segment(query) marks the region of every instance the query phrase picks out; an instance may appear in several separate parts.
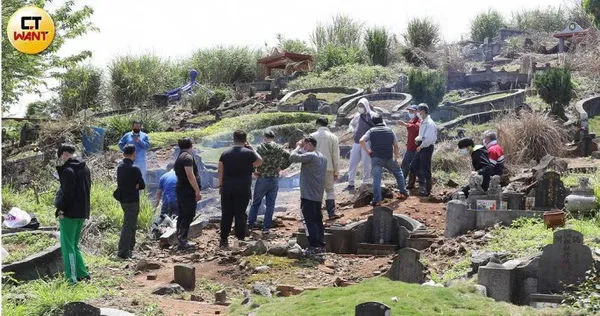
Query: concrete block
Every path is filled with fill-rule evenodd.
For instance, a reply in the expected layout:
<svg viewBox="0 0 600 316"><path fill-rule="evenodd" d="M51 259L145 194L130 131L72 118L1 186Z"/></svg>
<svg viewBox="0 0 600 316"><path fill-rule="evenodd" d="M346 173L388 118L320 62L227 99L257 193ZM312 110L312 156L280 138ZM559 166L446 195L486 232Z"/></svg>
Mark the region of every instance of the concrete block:
<svg viewBox="0 0 600 316"><path fill-rule="evenodd" d="M487 295L498 301L512 302L513 295L515 284L514 269L510 269L502 265L489 263L488 265L479 267L478 274L478 284L485 286L487 290Z"/></svg>
<svg viewBox="0 0 600 316"><path fill-rule="evenodd" d="M192 290L195 288L196 280L195 267L191 265L183 264L178 264L174 266L174 281L185 289Z"/></svg>

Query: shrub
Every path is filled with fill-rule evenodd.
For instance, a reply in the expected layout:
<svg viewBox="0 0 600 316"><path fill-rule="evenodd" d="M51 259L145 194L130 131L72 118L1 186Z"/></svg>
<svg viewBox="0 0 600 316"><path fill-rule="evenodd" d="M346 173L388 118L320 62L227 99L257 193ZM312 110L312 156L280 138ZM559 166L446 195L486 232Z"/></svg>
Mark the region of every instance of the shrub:
<svg viewBox="0 0 600 316"><path fill-rule="evenodd" d="M359 49L363 31L363 23L353 19L346 15L337 15L332 18L331 24L323 24L319 23L313 32L310 36L311 42L318 51L330 45L350 48Z"/></svg>
<svg viewBox="0 0 600 316"><path fill-rule="evenodd" d="M58 108L63 115L69 117L85 109L101 109L102 105L101 95L102 83L102 71L96 67L90 66L77 66L68 70L60 76L60 84L56 89L58 93Z"/></svg>
<svg viewBox="0 0 600 316"><path fill-rule="evenodd" d="M414 69L409 72L409 81L408 86L410 94L413 96L413 101L417 103L427 103L431 111L435 110L443 98L445 93L445 79L441 73L437 71L429 71L418 69Z"/></svg>
<svg viewBox="0 0 600 316"><path fill-rule="evenodd" d="M165 130L166 124L162 113L158 111L154 112L148 112L113 116L101 119L100 121L100 125L105 128L105 143L114 144L122 137L124 133L131 131L132 123L135 121L141 121L143 125L143 131L147 133L154 132L159 132Z"/></svg>
<svg viewBox="0 0 600 316"><path fill-rule="evenodd" d="M50 101L36 101L28 104L25 116L27 118L40 119L48 118L52 112L54 108L54 104Z"/></svg>
<svg viewBox="0 0 600 316"><path fill-rule="evenodd" d="M326 71L319 73L314 72L292 81L288 84L288 88L293 90L326 87L345 86L363 88L376 88L386 83L392 82L397 80L397 75L392 69L379 66L373 66L354 64L334 67Z"/></svg>
<svg viewBox="0 0 600 316"><path fill-rule="evenodd" d="M563 29L569 20L564 9L549 6L543 9L541 8L517 11L512 13L511 25L521 30L545 32L555 32Z"/></svg>
<svg viewBox="0 0 600 316"><path fill-rule="evenodd" d="M486 37L492 38L496 36L499 29L503 27L504 21L502 15L498 11L491 9L487 10L489 11L478 14L472 22L471 25L471 39L475 41L483 42Z"/></svg>
<svg viewBox="0 0 600 316"><path fill-rule="evenodd" d="M365 44L370 60L373 65L387 66L388 64L391 46L394 39L385 28L381 27L381 28L376 27L367 30L365 36Z"/></svg>
<svg viewBox="0 0 600 316"><path fill-rule="evenodd" d="M216 86L223 84L232 84L238 82L248 82L254 80L256 76L257 66L257 62L260 53L247 47L220 47L205 49L201 49L195 52L191 59L191 66L198 71L198 82L205 83Z"/></svg>
<svg viewBox="0 0 600 316"><path fill-rule="evenodd" d="M307 43L301 40L295 39L286 39L282 34L278 33L276 36L278 43L277 47L284 51L293 53L306 54L314 54L314 50L309 47Z"/></svg>
<svg viewBox="0 0 600 316"><path fill-rule="evenodd" d="M363 60L361 54L360 50L357 48L347 48L330 44L329 44L322 48L321 48L317 54L317 62L316 67L318 71L326 71L334 67L346 65L351 64L362 63Z"/></svg>
<svg viewBox="0 0 600 316"><path fill-rule="evenodd" d="M572 97L573 89L573 84L571 80L571 76L570 71L564 68L552 68L545 72L535 76L535 85L541 98L547 103L551 105L551 113L560 118L565 120L567 119L565 115L564 106L569 104Z"/></svg>
<svg viewBox="0 0 600 316"><path fill-rule="evenodd" d="M583 0L582 5L584 9L592 18L596 26L596 27L600 28L600 0Z"/></svg>
<svg viewBox="0 0 600 316"><path fill-rule="evenodd" d="M422 49L427 50L431 48L438 43L440 39L439 32L439 26L432 21L428 18L414 18L409 21L406 32L403 36L405 40L407 45L413 48L418 48Z"/></svg>

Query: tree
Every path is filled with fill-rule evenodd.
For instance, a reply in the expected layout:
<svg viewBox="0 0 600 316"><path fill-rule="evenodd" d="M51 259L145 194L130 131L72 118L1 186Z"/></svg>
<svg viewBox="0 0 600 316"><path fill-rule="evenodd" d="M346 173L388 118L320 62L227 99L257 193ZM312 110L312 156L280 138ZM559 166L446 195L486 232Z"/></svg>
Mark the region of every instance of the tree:
<svg viewBox="0 0 600 316"><path fill-rule="evenodd" d="M296 39L295 40L291 39L286 39L282 34L278 33L276 36L278 43L277 47L284 51L292 53L305 54L314 54L314 50L308 46L306 42Z"/></svg>
<svg viewBox="0 0 600 316"><path fill-rule="evenodd" d="M569 20L566 10L560 7L547 6L549 7L516 11L512 13L511 25L520 30L524 30L544 32L555 32L563 29Z"/></svg>
<svg viewBox="0 0 600 316"><path fill-rule="evenodd" d="M547 103L551 105L551 114L556 116L564 120L568 120L565 114L564 106L569 104L572 97L573 84L572 84L570 71L564 68L552 68L541 74L536 75L535 80L535 85L541 98Z"/></svg>
<svg viewBox="0 0 600 316"><path fill-rule="evenodd" d="M409 91L412 96L415 103L427 103L431 111L437 108L438 105L442 100L445 93L445 80L442 74L437 71L427 71L419 69L414 69L409 72L409 80L408 85Z"/></svg>
<svg viewBox="0 0 600 316"><path fill-rule="evenodd" d="M382 27L380 28L376 27L367 30L365 36L364 42L370 59L372 64L375 65L387 66L388 65L391 46L394 40L394 37L390 35L386 29Z"/></svg>
<svg viewBox="0 0 600 316"><path fill-rule="evenodd" d="M403 36L405 40L407 45L413 48L418 48L422 49L427 50L431 48L440 41L439 30L439 26L428 18L414 18L409 21L406 32Z"/></svg>
<svg viewBox="0 0 600 316"><path fill-rule="evenodd" d="M358 48L347 48L330 44L329 44L319 50L317 54L317 62L316 67L318 71L326 71L334 67L351 64L359 64L363 62L363 58L361 52Z"/></svg>
<svg viewBox="0 0 600 316"><path fill-rule="evenodd" d="M28 104L25 117L33 119L48 118L52 112L53 106L51 101L36 101Z"/></svg>
<svg viewBox="0 0 600 316"><path fill-rule="evenodd" d="M504 23L503 17L498 11L491 9L487 10L489 11L478 14L471 24L471 40L476 41L483 42L486 37L490 38L490 39L496 36L499 29L503 27Z"/></svg>
<svg viewBox="0 0 600 316"><path fill-rule="evenodd" d="M84 109L97 109L102 107L101 93L102 83L102 71L96 67L88 66L77 66L70 69L60 76L60 84L57 88L58 96L58 107L61 113L68 117L73 115Z"/></svg>
<svg viewBox="0 0 600 316"><path fill-rule="evenodd" d="M591 15L596 26L596 27L600 28L600 0L583 0L582 5L585 11L590 15Z"/></svg>
<svg viewBox="0 0 600 316"><path fill-rule="evenodd" d="M353 19L346 15L337 15L332 18L332 22L329 24L318 24L310 37L311 42L318 51L329 45L341 46L342 47L359 49L363 31L363 23Z"/></svg>
<svg viewBox="0 0 600 316"><path fill-rule="evenodd" d="M11 105L18 101L21 96L26 93L40 93L40 86L45 84L45 79L56 76L55 70L68 68L91 56L91 52L86 50L71 56L63 57L57 54L61 47L69 40L77 38L91 31L97 30L90 21L94 9L86 5L77 10L74 0L68 0L56 10L49 12L53 19L56 28L55 37L51 45L44 51L39 54L33 55L24 54L13 48L9 41L3 38L2 43L2 112L8 111ZM20 8L29 4L33 4L44 9L50 1L40 0L35 1L19 0L5 0L2 4L2 34L6 34L7 22L12 14Z"/></svg>

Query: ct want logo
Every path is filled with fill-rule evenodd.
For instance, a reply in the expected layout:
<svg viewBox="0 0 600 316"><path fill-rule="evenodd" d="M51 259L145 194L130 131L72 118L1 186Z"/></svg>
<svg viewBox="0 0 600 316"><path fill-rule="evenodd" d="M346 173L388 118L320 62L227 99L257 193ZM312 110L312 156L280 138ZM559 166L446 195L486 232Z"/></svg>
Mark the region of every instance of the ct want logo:
<svg viewBox="0 0 600 316"><path fill-rule="evenodd" d="M42 9L34 6L28 6L20 9L15 12L8 21L7 30L7 35L10 42L14 48L23 53L28 54L36 54L45 50L53 41L55 34L55 27L52 19L48 13Z"/></svg>

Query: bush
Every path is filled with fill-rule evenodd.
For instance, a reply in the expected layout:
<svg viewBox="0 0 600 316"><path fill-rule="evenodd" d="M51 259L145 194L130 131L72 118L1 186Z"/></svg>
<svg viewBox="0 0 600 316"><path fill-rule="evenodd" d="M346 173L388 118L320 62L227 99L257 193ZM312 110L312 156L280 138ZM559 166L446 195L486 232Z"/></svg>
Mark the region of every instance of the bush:
<svg viewBox="0 0 600 316"><path fill-rule="evenodd" d="M365 44L370 60L373 65L377 65L386 66L388 65L391 46L394 40L393 36L383 27L379 28L375 27L367 30L365 37Z"/></svg>
<svg viewBox="0 0 600 316"><path fill-rule="evenodd" d="M536 75L535 80L535 85L541 98L547 103L551 105L551 113L560 118L565 120L567 119L565 115L564 106L569 104L572 97L573 89L573 84L571 80L571 76L570 71L564 68L552 68L541 74Z"/></svg>
<svg viewBox="0 0 600 316"><path fill-rule="evenodd" d="M582 5L585 11L590 15L591 15L596 26L596 27L600 28L600 0L583 0Z"/></svg>
<svg viewBox="0 0 600 316"><path fill-rule="evenodd" d="M498 11L491 9L487 10L489 11L478 14L472 22L471 25L471 40L476 41L483 42L486 37L493 38L497 35L498 30L503 27L504 21L502 15Z"/></svg>
<svg viewBox="0 0 600 316"><path fill-rule="evenodd" d="M310 40L318 52L322 49L330 45L338 47L359 49L363 31L363 23L353 19L346 15L337 15L332 18L331 23L326 25L319 23L313 32L310 36Z"/></svg>
<svg viewBox="0 0 600 316"><path fill-rule="evenodd" d="M110 89L113 100L117 106L123 108L143 105L150 101L152 95L166 91L183 85L189 78L189 69L182 63L178 63L162 59L157 56L148 54L139 56L123 56L115 58L108 66L111 80L111 85Z"/></svg>
<svg viewBox="0 0 600 316"><path fill-rule="evenodd" d="M406 33L403 35L407 45L413 48L418 48L422 49L427 50L431 48L438 43L440 39L439 32L439 26L432 21L428 18L413 18L408 24Z"/></svg>
<svg viewBox="0 0 600 316"><path fill-rule="evenodd" d="M329 44L322 48L321 48L317 54L317 60L316 69L319 71L326 71L334 67L352 64L362 63L363 60L361 54L360 50L356 48L347 48L339 46Z"/></svg>
<svg viewBox="0 0 600 316"><path fill-rule="evenodd" d="M418 69L414 69L409 72L409 81L408 86L410 94L413 96L413 102L418 103L427 103L431 111L435 110L443 98L445 93L445 79L441 73L437 71L429 71Z"/></svg>
<svg viewBox="0 0 600 316"><path fill-rule="evenodd" d="M50 114L53 113L54 108L54 104L50 101L36 101L28 104L25 116L27 118L40 119L44 119L49 118Z"/></svg>
<svg viewBox="0 0 600 316"><path fill-rule="evenodd" d="M520 30L547 32L555 32L563 29L569 20L568 16L564 9L549 6L543 9L539 8L526 10L517 11L512 13L511 25Z"/></svg>
<svg viewBox="0 0 600 316"><path fill-rule="evenodd" d="M301 40L286 39L282 34L278 33L276 36L278 43L277 47L282 50L286 52L296 53L301 54L310 54L310 55L314 54L314 50L306 44L308 43Z"/></svg>
<svg viewBox="0 0 600 316"><path fill-rule="evenodd" d="M146 112L143 114L137 113L133 114L112 116L100 120L100 125L105 128L105 143L112 144L117 143L122 136L127 132L131 131L133 121L141 121L143 125L143 131L147 133L154 132L159 132L165 130L166 124L162 113L158 111L155 112Z"/></svg>
<svg viewBox="0 0 600 316"><path fill-rule="evenodd" d="M191 66L198 71L198 81L204 83L215 86L223 84L232 84L238 82L249 82L254 80L256 76L257 66L257 62L260 53L247 47L216 47L208 49L201 49L195 52L191 59Z"/></svg>
<svg viewBox="0 0 600 316"><path fill-rule="evenodd" d="M293 90L315 88L342 86L364 88L375 88L379 87L383 84L396 81L398 76L392 69L379 66L372 66L355 64L353 65L346 65L335 67L320 73L311 73L288 83L288 88Z"/></svg>
<svg viewBox="0 0 600 316"><path fill-rule="evenodd" d="M68 70L60 76L60 84L56 89L58 93L58 108L63 115L69 117L85 109L92 109L96 110L102 108L101 90L102 88L102 71L96 67L90 66L77 66Z"/></svg>

